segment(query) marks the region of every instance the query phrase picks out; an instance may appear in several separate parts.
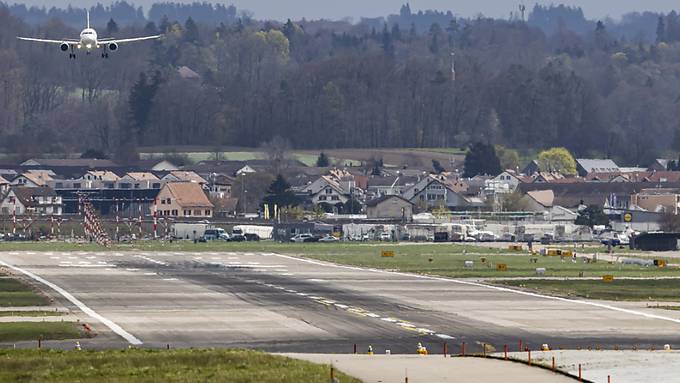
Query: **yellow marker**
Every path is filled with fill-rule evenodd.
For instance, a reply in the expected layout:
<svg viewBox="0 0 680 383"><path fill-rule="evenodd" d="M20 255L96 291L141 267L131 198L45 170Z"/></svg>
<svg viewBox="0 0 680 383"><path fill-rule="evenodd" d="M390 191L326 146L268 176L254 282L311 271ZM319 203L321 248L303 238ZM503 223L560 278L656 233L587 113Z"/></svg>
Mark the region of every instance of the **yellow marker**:
<svg viewBox="0 0 680 383"><path fill-rule="evenodd" d="M394 257L395 255L394 251L382 251L381 254L382 257Z"/></svg>
<svg viewBox="0 0 680 383"><path fill-rule="evenodd" d="M505 272L508 269L507 264L497 264L496 269L497 267L497 271Z"/></svg>
<svg viewBox="0 0 680 383"><path fill-rule="evenodd" d="M614 281L614 276L612 275L603 275L602 278L603 282L610 283Z"/></svg>

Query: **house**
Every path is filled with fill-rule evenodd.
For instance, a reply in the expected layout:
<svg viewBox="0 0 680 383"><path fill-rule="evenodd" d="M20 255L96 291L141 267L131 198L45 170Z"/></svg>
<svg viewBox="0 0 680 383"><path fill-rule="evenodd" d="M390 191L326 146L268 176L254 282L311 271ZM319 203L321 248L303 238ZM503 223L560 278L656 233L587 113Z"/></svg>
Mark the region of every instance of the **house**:
<svg viewBox="0 0 680 383"><path fill-rule="evenodd" d="M143 171L151 171L158 172L179 170L179 167L174 164L168 160L162 159L146 159L137 161L137 168Z"/></svg>
<svg viewBox="0 0 680 383"><path fill-rule="evenodd" d="M671 161L672 160L666 159L655 159L655 160L647 169L647 170L652 171L663 171L668 170L668 166Z"/></svg>
<svg viewBox="0 0 680 383"><path fill-rule="evenodd" d="M206 180L194 172L192 171L176 170L171 172L164 176L161 180L165 182L191 182L199 184L202 187L206 187L208 183Z"/></svg>
<svg viewBox="0 0 680 383"><path fill-rule="evenodd" d="M617 164L613 160L609 159L576 159L577 168L577 172L579 176L584 177L591 173L620 173L621 171Z"/></svg>
<svg viewBox="0 0 680 383"><path fill-rule="evenodd" d="M609 173L605 172L603 173L598 172L594 172L589 174L585 178L586 182L630 182L629 173L625 173L615 172Z"/></svg>
<svg viewBox="0 0 680 383"><path fill-rule="evenodd" d="M528 175L532 175L540 171L540 167L537 160L532 160L522 171L522 173Z"/></svg>
<svg viewBox="0 0 680 383"><path fill-rule="evenodd" d="M116 174L107 170L91 170L82 175L77 181L82 181L80 182L75 182L71 183L74 189L103 189L101 188L111 189L115 188L116 182L121 178ZM60 182L56 181L54 187L60 189L64 188L63 186L60 187L56 185ZM68 182L61 182L62 185L68 184Z"/></svg>
<svg viewBox="0 0 680 383"><path fill-rule="evenodd" d="M363 190L356 187L353 175L344 170L333 169L326 175L320 177L313 182L302 189L301 194L308 198L310 203L316 206L321 206L326 212L355 212L361 208L361 201L364 195Z"/></svg>
<svg viewBox="0 0 680 383"><path fill-rule="evenodd" d="M226 175L218 174L213 174L209 178L209 184L208 189L211 197L218 198L230 198L234 180Z"/></svg>
<svg viewBox="0 0 680 383"><path fill-rule="evenodd" d="M386 195L366 202L367 219L384 219L399 220L403 222L408 222L412 221L414 204L402 197L397 195Z"/></svg>
<svg viewBox="0 0 680 383"><path fill-rule="evenodd" d="M153 174L148 172L131 172L126 174L117 181L118 188L123 189L159 189L161 186L161 180Z"/></svg>
<svg viewBox="0 0 680 383"><path fill-rule="evenodd" d="M244 174L255 173L256 171L253 167L249 166L245 161L210 160L204 160L192 165L185 166L181 169L193 171L205 177L212 173L218 173L227 175L231 177L235 177Z"/></svg>
<svg viewBox="0 0 680 383"><path fill-rule="evenodd" d="M556 200L554 192L549 189L545 190L536 190L528 192L523 198L522 200L526 206L525 211L542 212L548 221L564 221L573 222L577 219L578 215L575 211L566 208L556 204Z"/></svg>
<svg viewBox="0 0 680 383"><path fill-rule="evenodd" d="M0 177L0 197L2 197L9 189L11 184L10 183L10 182L5 179L1 176Z"/></svg>
<svg viewBox="0 0 680 383"><path fill-rule="evenodd" d="M630 204L651 212L679 214L680 210L680 189L672 189L668 188L664 189L660 188L656 188L652 189L643 189L638 193L631 195L630 200Z"/></svg>
<svg viewBox="0 0 680 383"><path fill-rule="evenodd" d="M467 190L467 185L456 177L450 177L451 173L444 173L437 175L429 175L404 192L402 196L409 201L424 209L430 209L443 206L452 209L478 208L484 206L484 202L479 198L475 196L468 195Z"/></svg>
<svg viewBox="0 0 680 383"><path fill-rule="evenodd" d="M53 180L52 174L55 174L48 171L36 170L30 170L23 173L16 177L11 183L13 185L31 187L43 187L47 186L49 182Z"/></svg>
<svg viewBox="0 0 680 383"><path fill-rule="evenodd" d="M211 198L214 205L214 209L213 216L223 218L236 216L239 199L231 197L220 197L216 198Z"/></svg>
<svg viewBox="0 0 680 383"><path fill-rule="evenodd" d="M28 214L47 215L62 215L62 198L58 196L54 190L48 187L34 187L12 186L0 203L0 213L3 215L24 215Z"/></svg>
<svg viewBox="0 0 680 383"><path fill-rule="evenodd" d="M418 182L418 178L410 176L397 175L395 176L372 176L367 179L367 186L366 190L367 194L376 197L381 197L387 195L400 195L408 188L414 185Z"/></svg>
<svg viewBox="0 0 680 383"><path fill-rule="evenodd" d="M214 205L209 200L201 186L196 183L186 182L169 182L163 186L156 199L156 208L159 216L163 217L208 218L213 216Z"/></svg>

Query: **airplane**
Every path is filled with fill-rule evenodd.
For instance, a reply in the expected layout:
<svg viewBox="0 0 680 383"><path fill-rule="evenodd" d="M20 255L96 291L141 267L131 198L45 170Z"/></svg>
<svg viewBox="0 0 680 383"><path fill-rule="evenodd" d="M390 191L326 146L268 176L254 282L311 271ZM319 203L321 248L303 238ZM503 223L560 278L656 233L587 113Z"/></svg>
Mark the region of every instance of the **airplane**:
<svg viewBox="0 0 680 383"><path fill-rule="evenodd" d="M93 49L103 48L101 58L109 58L108 51L118 51L118 44L157 39L163 35L157 35L122 39L106 38L98 38L96 30L90 27L90 18L89 11L86 9L87 24L86 28L81 31L79 40L71 39L54 40L24 37L16 37L20 40L35 42L40 42L60 45L60 49L65 52L70 50L69 59L76 59L75 49L85 49L88 56Z"/></svg>

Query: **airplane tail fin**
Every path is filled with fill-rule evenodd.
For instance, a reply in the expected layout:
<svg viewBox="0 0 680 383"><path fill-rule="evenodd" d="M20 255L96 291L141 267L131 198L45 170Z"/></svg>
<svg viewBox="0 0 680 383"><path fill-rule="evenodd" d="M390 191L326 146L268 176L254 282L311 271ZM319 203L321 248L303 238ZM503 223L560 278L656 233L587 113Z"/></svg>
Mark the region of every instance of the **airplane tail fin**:
<svg viewBox="0 0 680 383"><path fill-rule="evenodd" d="M86 9L86 13L87 25L88 30L90 27L90 17L89 10Z"/></svg>

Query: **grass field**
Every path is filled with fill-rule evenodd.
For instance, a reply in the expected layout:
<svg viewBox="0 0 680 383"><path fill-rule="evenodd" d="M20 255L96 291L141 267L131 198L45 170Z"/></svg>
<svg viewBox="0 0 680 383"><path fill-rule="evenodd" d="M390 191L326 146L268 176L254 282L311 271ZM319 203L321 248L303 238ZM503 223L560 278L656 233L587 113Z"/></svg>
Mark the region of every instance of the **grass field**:
<svg viewBox="0 0 680 383"><path fill-rule="evenodd" d="M230 382L325 383L329 381L329 367L253 351L229 350L182 350L158 351L133 349L121 351L115 350L106 351L0 350L0 381L7 382L150 382ZM358 383L360 381L338 372L335 376L343 383Z"/></svg>
<svg viewBox="0 0 680 383"><path fill-rule="evenodd" d="M535 263L530 262L530 256L525 253L511 253L504 249L494 249L461 244L427 244L337 243L332 244L316 243L302 244L269 242L271 241L237 243L215 242L195 244L189 241L160 242L156 241L139 241L133 244L115 244L108 248L93 244L80 244L38 242L28 243L12 242L0 244L0 251L16 250L37 251L129 251L133 250L146 251L229 251L274 252L357 266L382 268L417 273L425 273L453 277L524 277L536 275L536 268L546 268L545 277L576 277L582 275L586 277L598 277L608 273L617 276L652 277L657 276L680 276L680 268L666 268L644 267L633 265L611 264L604 262L585 264L581 262L573 263L567 258L538 256ZM397 254L394 258L381 258L381 250L391 250ZM507 264L507 271L497 271L497 264ZM466 268L465 263L468 259L474 262L474 268Z"/></svg>
<svg viewBox="0 0 680 383"><path fill-rule="evenodd" d="M13 278L0 276L0 307L11 307L34 306L41 306L48 305L49 303L46 298L38 294L30 287Z"/></svg>
<svg viewBox="0 0 680 383"><path fill-rule="evenodd" d="M77 339L84 337L79 326L73 322L2 322L0 325L0 342L12 342L41 339L46 340Z"/></svg>
<svg viewBox="0 0 680 383"><path fill-rule="evenodd" d="M637 301L651 300L656 301L680 301L680 279L640 280L615 280L611 282L605 282L601 280L522 280L502 281L503 284L530 289L536 291L553 295L581 297L595 299L614 300Z"/></svg>

